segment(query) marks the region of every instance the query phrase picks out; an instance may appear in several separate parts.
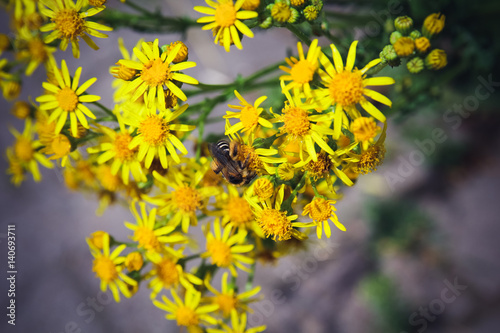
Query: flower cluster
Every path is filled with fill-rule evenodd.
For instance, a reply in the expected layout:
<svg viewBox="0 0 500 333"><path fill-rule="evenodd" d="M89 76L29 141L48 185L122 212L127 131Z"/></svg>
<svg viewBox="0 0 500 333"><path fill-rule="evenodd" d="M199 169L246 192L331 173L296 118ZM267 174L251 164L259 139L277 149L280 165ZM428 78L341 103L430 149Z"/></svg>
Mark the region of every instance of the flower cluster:
<svg viewBox="0 0 500 333"><path fill-rule="evenodd" d="M111 204L122 203L130 209L132 218L123 225L130 232L127 240L119 240L102 230L93 233L86 241L94 258L92 269L100 280L102 291L110 289L117 303L123 297L132 297L139 288L149 288L151 303L165 312L165 317L192 332L262 332L265 326L247 328L247 316L252 303L259 300L260 287L252 285L258 259L272 262L314 239L329 238L349 228L348 221L340 221L336 208L343 187L354 185L358 177L376 170L384 160L387 124L386 109L392 105L386 89L396 81L391 76L375 76L384 67L395 63L385 55L357 65L358 40L336 45L327 29L322 28L322 0L206 0L207 6L196 6L193 10L206 15L197 20L227 52L233 44L241 50L243 36L253 37L252 27L286 27L301 37L296 53L261 73L223 85L200 84L188 71L198 64L189 60L188 44L178 40L164 45L160 38L138 40L130 50L121 37L118 41L121 58L113 59L108 75L113 76L113 107L98 103L104 94L94 95L96 78L84 78L87 70L53 58L56 42L63 51L71 42L74 58L80 55L79 40L83 39L92 49L98 49L91 37L107 37L101 31L110 31L109 26L87 20L92 16L105 14L105 1L40 0L12 1L15 38L0 35L0 52L14 51L19 62L0 59L0 84L6 98L16 98L21 86L16 66L20 65L27 76L42 64L47 74L38 94L28 101L16 101L11 113L25 122L23 133L11 128L16 142L7 149L8 171L14 184L19 185L30 172L36 182L41 179L40 164L47 168L60 167L66 186L72 190L95 192L99 200L98 215ZM426 19L419 37L409 17L399 17L395 23L399 36L391 46L398 58L421 59L431 70L444 67L439 50L430 51L429 39L442 31L445 16L437 14ZM208 118L216 105L230 102L223 117ZM113 13L100 17L104 23L117 27L123 22ZM272 86L276 91L255 96L247 95L248 90ZM221 123L219 133L204 133L208 121ZM205 93L205 100L189 105L188 98ZM312 27L309 34L295 30L302 22ZM141 16L129 24L143 24L141 32L150 27ZM142 8L141 13L150 21L159 15ZM323 34L330 42L309 38L314 34ZM260 82L260 76L274 74L273 80ZM248 278L245 287L238 286L237 279ZM204 236L200 243L195 234Z"/></svg>

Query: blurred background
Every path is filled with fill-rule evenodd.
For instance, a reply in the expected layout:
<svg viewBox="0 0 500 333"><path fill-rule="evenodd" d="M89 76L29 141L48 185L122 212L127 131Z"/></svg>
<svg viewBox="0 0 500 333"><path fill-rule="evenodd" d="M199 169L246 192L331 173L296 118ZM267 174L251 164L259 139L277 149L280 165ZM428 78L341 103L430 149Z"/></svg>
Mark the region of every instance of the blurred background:
<svg viewBox="0 0 500 333"><path fill-rule="evenodd" d="M500 130L500 74L498 60L500 45L499 32L500 3L494 0L477 2L436 0L431 2L357 1L328 1L325 8L336 13L330 28L334 34L356 18L359 29L340 35L342 55L353 38L362 38L362 47L356 63L359 67L378 54L368 50L380 50L388 41L387 21L401 15L411 15L417 27L432 11L446 14L446 25L437 42L448 53L448 66L441 71L412 75L404 68L387 68L378 75L395 76L397 84L389 90L394 104L391 110L382 109L389 114L386 161L376 172L359 178L357 186L343 190L344 198L336 204L338 217L347 227L347 233L335 232L329 240L310 242L305 250L280 260L276 265L258 265L255 282L262 286L265 300L254 305L254 313L248 318L251 325L268 325L268 332L353 332L411 333L416 332L497 332L500 325L500 218ZM134 219L126 207L112 206L97 217L98 200L93 193L72 192L65 187L60 170L42 170L43 182L35 183L30 178L19 187L12 186L5 171L8 167L4 151L14 140L8 129L9 124L22 131L22 123L10 114L11 105L0 98L0 171L0 270L1 332L39 332L50 333L73 332L177 332L177 325L162 318L165 313L152 305L147 288L141 288L135 296L118 304L111 300L110 294L99 292L99 282L92 271L92 258L84 239L97 230L105 230L123 241L129 235L122 221ZM249 75L296 52L296 39L288 30L276 28L266 31L255 30L255 38L243 40L244 51L233 50L229 53L214 45L211 34L192 27L185 36L191 59L199 64L187 73L205 83L225 83L233 81L238 74ZM81 42L81 59L74 60L68 51L55 55L59 61L63 55L73 72L78 65L83 67L82 79L99 78L88 92L101 95L103 105L112 106L112 76L105 73L121 57L116 38L122 36L129 51L140 37L165 43L179 39L179 35L141 33L123 28L96 42L101 48L97 53ZM7 223L16 225L17 253L16 327L6 324ZM191 7L204 4L202 0L178 1L149 1L151 8L160 8L165 15L198 16ZM38 69L24 84L20 100L41 95L41 82L46 79L42 69ZM8 14L0 11L1 32L9 33ZM222 124L214 124L207 131L220 132ZM222 115L227 107L220 105L217 112ZM109 1L110 8L119 6L118 2ZM249 100L258 96L257 92L247 95Z"/></svg>

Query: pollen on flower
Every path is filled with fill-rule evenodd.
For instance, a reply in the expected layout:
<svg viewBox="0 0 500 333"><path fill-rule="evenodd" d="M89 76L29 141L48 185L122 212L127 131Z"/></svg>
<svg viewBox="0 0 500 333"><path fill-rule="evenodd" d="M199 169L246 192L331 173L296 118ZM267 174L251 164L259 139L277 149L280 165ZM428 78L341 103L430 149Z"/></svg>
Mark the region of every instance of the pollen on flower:
<svg viewBox="0 0 500 333"><path fill-rule="evenodd" d="M352 105L358 103L362 99L363 93L363 77L361 72L357 69L350 72L346 71L338 73L334 75L329 86L329 90L331 98L337 103L343 106Z"/></svg>
<svg viewBox="0 0 500 333"><path fill-rule="evenodd" d="M212 263L220 267L229 267L232 261L231 249L229 245L222 241L216 238L207 241L207 251L212 259Z"/></svg>
<svg viewBox="0 0 500 333"><path fill-rule="evenodd" d="M368 141L376 136L378 132L379 128L373 118L365 117L360 117L355 119L351 125L351 130L355 137L357 141Z"/></svg>
<svg viewBox="0 0 500 333"><path fill-rule="evenodd" d="M161 248L160 242L158 240L153 230L143 226L137 228L134 232L133 240L138 242L138 247L153 251L159 251Z"/></svg>
<svg viewBox="0 0 500 333"><path fill-rule="evenodd" d="M34 151L31 144L31 140L28 139L23 137L19 137L16 141L14 145L14 152L17 158L18 157L21 161L26 162L27 162L31 161L34 155Z"/></svg>
<svg viewBox="0 0 500 333"><path fill-rule="evenodd" d="M244 198L238 197L234 197L228 200L227 207L227 211L231 222L238 226L242 226L249 222L250 222L254 219L254 215L252 211L249 203Z"/></svg>
<svg viewBox="0 0 500 333"><path fill-rule="evenodd" d="M306 110L298 107L293 107L287 106L283 111L283 117L284 127L284 131L295 136L302 136L308 133L310 129L310 122L308 118L308 114Z"/></svg>
<svg viewBox="0 0 500 333"><path fill-rule="evenodd" d="M330 201L323 199L325 198L316 197L308 204L304 208L304 214L308 214L310 218L311 218L315 221L326 221L331 217L333 208L330 203Z"/></svg>
<svg viewBox="0 0 500 333"><path fill-rule="evenodd" d="M215 22L221 27L229 27L233 25L236 20L236 16L237 12L232 1L227 1L223 3L220 3L217 7L215 11Z"/></svg>
<svg viewBox="0 0 500 333"><path fill-rule="evenodd" d="M226 294L220 294L215 297L215 303L219 305L219 309L224 313L222 314L226 317L230 315L232 310L236 308L237 302L237 298L232 295Z"/></svg>
<svg viewBox="0 0 500 333"><path fill-rule="evenodd" d="M305 170L307 170L309 175L315 179L321 178L326 174L328 174L333 165L332 161L331 160L328 155L322 152L323 153L318 154L317 159L317 161L312 161L314 160L309 161L307 165L305 166Z"/></svg>
<svg viewBox="0 0 500 333"><path fill-rule="evenodd" d="M69 87L64 87L57 93L56 98L57 101L60 107L65 111L70 112L75 111L76 108L78 104L78 97L74 91Z"/></svg>
<svg viewBox="0 0 500 333"><path fill-rule="evenodd" d="M183 305L178 308L175 314L178 327L179 326L197 326L199 323L199 318L195 311L187 306Z"/></svg>
<svg viewBox="0 0 500 333"><path fill-rule="evenodd" d="M195 189L191 188L187 186L183 186L175 190L172 194L172 198L176 206L182 211L187 213L191 213L195 211L201 204L201 197L199 192Z"/></svg>
<svg viewBox="0 0 500 333"><path fill-rule="evenodd" d="M176 263L169 259L165 258L160 262L156 266L157 274L159 278L162 282L165 287L168 287L179 282L179 273L176 266Z"/></svg>
<svg viewBox="0 0 500 333"><path fill-rule="evenodd" d="M143 120L140 124L138 129L138 133L142 135L144 141L150 145L159 145L165 142L167 135L169 132L168 127L168 123L161 117L157 115L150 115Z"/></svg>
<svg viewBox="0 0 500 333"><path fill-rule="evenodd" d="M301 84L309 82L313 79L314 74L316 70L315 66L309 61L305 59L303 60L299 60L296 64L295 63L291 69L291 76L294 82L301 83Z"/></svg>
<svg viewBox="0 0 500 333"><path fill-rule="evenodd" d="M132 137L127 133L119 133L118 135L117 133L114 143L114 150L118 159L122 161L128 161L132 159L134 154L135 149L132 150L128 148L129 145L132 139Z"/></svg>
<svg viewBox="0 0 500 333"><path fill-rule="evenodd" d="M151 87L155 87L161 85L166 81L171 79L171 74L169 68L169 64L163 62L161 58L157 58L157 59L149 61L150 62L144 64L142 69L141 76L142 80L147 83Z"/></svg>
<svg viewBox="0 0 500 333"><path fill-rule="evenodd" d="M110 258L102 256L95 258L93 265L93 271L96 272L96 276L105 282L109 282L114 280L118 278L118 275L115 264L113 262Z"/></svg>
<svg viewBox="0 0 500 333"><path fill-rule="evenodd" d="M76 10L72 9L62 9L57 12L55 16L52 20L56 25L56 29L60 31L62 35L66 38L71 38L82 35L85 29L85 19L81 18L79 14Z"/></svg>
<svg viewBox="0 0 500 333"><path fill-rule="evenodd" d="M254 191L260 201L264 201L272 196L274 192L274 187L270 180L267 178L258 178L254 183Z"/></svg>
<svg viewBox="0 0 500 333"><path fill-rule="evenodd" d="M241 113L240 118L241 122L246 129L250 129L257 125L258 123L259 116L258 112L256 108L250 105L246 105L241 111Z"/></svg>
<svg viewBox="0 0 500 333"><path fill-rule="evenodd" d="M359 161L354 169L355 172L363 174L366 174L376 170L382 163L385 156L386 151L384 145L379 145L377 144L370 147L367 151L363 152Z"/></svg>
<svg viewBox="0 0 500 333"><path fill-rule="evenodd" d="M291 238L292 230L292 226L291 222L287 218L286 213L275 209L268 209L263 210L260 214L258 220L259 225L264 233L266 237L273 236L273 240L283 241Z"/></svg>

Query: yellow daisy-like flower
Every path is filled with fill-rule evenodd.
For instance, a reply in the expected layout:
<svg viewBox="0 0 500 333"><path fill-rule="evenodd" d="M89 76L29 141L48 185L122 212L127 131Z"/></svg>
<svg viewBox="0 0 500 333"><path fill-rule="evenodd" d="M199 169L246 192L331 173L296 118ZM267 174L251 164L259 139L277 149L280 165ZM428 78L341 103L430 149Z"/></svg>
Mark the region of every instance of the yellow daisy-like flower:
<svg viewBox="0 0 500 333"><path fill-rule="evenodd" d="M93 16L105 9L105 6L91 8L84 12L81 12L84 1L80 0L75 3L71 0L60 0L56 1L40 0L41 4L40 13L50 18L52 22L41 27L39 30L43 32L54 31L44 38L44 41L47 45L56 39L61 39L60 48L64 52L71 41L73 56L78 59L80 53L79 46L79 38L81 37L89 46L95 50L100 49L89 36L90 35L99 38L107 38L108 36L96 30L107 31L112 31L112 28L95 22L87 21L86 18Z"/></svg>
<svg viewBox="0 0 500 333"><path fill-rule="evenodd" d="M385 105L391 106L392 102L387 97L376 91L366 88L368 86L381 86L393 84L395 82L393 78L385 77L366 78L366 72L371 68L381 62L381 59L376 59L369 62L365 67L360 70L354 67L356 52L356 48L358 41L354 41L350 47L345 67L341 56L335 45L331 44L334 64L323 54L320 55L320 61L326 71L319 71L322 82L326 88L318 89L313 91L313 95L318 99L322 108L325 109L331 106L335 106L334 117L334 138L338 139L341 133L341 128L344 121L345 113L352 119L358 118L360 114L356 107L357 103L371 115L378 120L385 123L386 119L385 115L380 111L370 102L365 97L369 97Z"/></svg>
<svg viewBox="0 0 500 333"><path fill-rule="evenodd" d="M91 78L79 86L79 83L82 67L78 67L72 79L65 61L62 59L60 71L55 62L51 62L51 66L57 85L49 82L43 82L42 85L47 92L47 94L37 97L36 101L40 103L40 109L46 111L52 111L49 117L49 122L57 121L55 129L56 134L60 133L66 122L69 114L70 120L70 126L72 135L78 137L78 123L88 129L89 125L86 116L95 120L95 115L82 103L89 102L94 102L100 100L100 96L94 95L88 95L83 93L98 79Z"/></svg>
<svg viewBox="0 0 500 333"><path fill-rule="evenodd" d="M7 155L10 156L9 161L11 162L10 169L11 174L15 175L14 184L19 184L22 179L20 176L20 170L27 170L32 173L33 179L37 182L41 180L41 175L38 166L38 162L49 169L53 168L53 164L39 151L42 145L38 140L33 140L33 129L31 120L27 119L25 123L25 127L22 134L13 128L8 128L16 140L13 147L8 149Z"/></svg>
<svg viewBox="0 0 500 333"><path fill-rule="evenodd" d="M232 0L217 0L217 2L210 0L205 0L210 7L196 6L193 9L203 14L210 15L198 19L197 23L209 23L202 27L202 30L208 30L212 29L216 31L215 40L215 44L218 44L221 40L227 53L230 51L231 41L235 44L238 49L243 49L238 31L250 38L253 38L253 32L240 20L243 20L257 17L259 13L252 11L240 10L245 0L237 0L235 4Z"/></svg>
<svg viewBox="0 0 500 333"><path fill-rule="evenodd" d="M241 121L226 129L225 135L231 135L239 131L248 132L252 135L254 134L258 127L258 124L268 128L272 128L273 124L264 118L260 117L260 114L265 110L258 106L268 97L262 96L255 101L253 105L249 104L235 89L234 93L239 100L241 105L227 105L231 108L236 109L241 111L238 112L226 111L225 119L234 118L238 119Z"/></svg>
<svg viewBox="0 0 500 333"><path fill-rule="evenodd" d="M154 109L165 110L165 95L164 86L170 90L173 94L185 102L187 97L174 81L190 84L198 84L197 80L185 74L179 73L179 71L190 68L195 67L197 63L190 61L183 61L178 63L172 64L177 55L181 49L182 45L178 44L170 51L160 52L158 39L155 39L153 43L142 43L142 48L134 47L133 52L139 61L124 59L119 60L118 64L137 71L135 79L129 81L127 88L123 91L124 95L133 92L131 99L133 102L142 96L148 108Z"/></svg>
<svg viewBox="0 0 500 333"><path fill-rule="evenodd" d="M263 201L259 204L257 200L249 200L249 202L252 206L258 223L266 237L272 237L274 241L281 241L290 239L292 236L300 240L304 239L304 235L296 229L293 228L297 222L292 223L292 221L297 219L299 215L290 215L285 211L281 210L284 197L284 193L285 185L281 185L278 190L275 197L274 203L270 200Z"/></svg>
<svg viewBox="0 0 500 333"><path fill-rule="evenodd" d="M316 230L317 236L320 240L322 237L323 228L327 238L330 238L331 234L331 229L328 220L332 221L341 231L346 231L346 229L338 220L338 218L335 213L336 210L333 204L337 201L333 200L327 200L321 197L315 197L310 203L305 206L302 215L309 215L309 217L313 219L313 223L302 223L296 226L307 227L311 227L316 226Z"/></svg>
<svg viewBox="0 0 500 333"><path fill-rule="evenodd" d="M101 164L106 163L111 160L111 173L116 176L121 169L120 175L125 185L128 185L130 176L130 172L137 182L145 182L147 179L140 162L138 158L138 148L130 149L129 146L133 138L130 133L133 131L133 128L125 129L125 127L121 117L118 113L114 113L117 115L120 131L115 131L107 127L99 125L98 126L99 131L105 135L106 141L95 147L90 147L86 150L90 153L101 153L97 159L97 163Z"/></svg>
<svg viewBox="0 0 500 333"><path fill-rule="evenodd" d="M285 81L291 81L284 86L284 90L288 91L292 88L294 95L298 95L303 91L306 97L311 97L311 90L310 83L313 79L314 75L319 67L318 57L321 52L321 49L318 45L318 40L316 39L311 42L306 58L305 56L301 42L296 43L299 55L299 59L292 57L285 59L286 63L291 67L279 66L281 70L285 71L289 75L283 75L278 79Z"/></svg>
<svg viewBox="0 0 500 333"><path fill-rule="evenodd" d="M193 284L198 285L202 285L202 280L190 273L184 271L182 267L178 262L183 255L181 250L170 253L166 253L162 255L158 253L147 253L146 258L154 264L153 269L148 273L147 277L151 279L148 286L151 290L150 298L152 299L156 298L157 294L164 289L173 289L181 285L188 290L192 289L194 290Z"/></svg>
<svg viewBox="0 0 500 333"><path fill-rule="evenodd" d="M267 327L264 325L247 329L247 315L245 312L238 316L238 312L235 310L231 310L231 323L232 327L229 327L225 322L220 322L221 329L206 328L208 333L256 333L263 332Z"/></svg>
<svg viewBox="0 0 500 333"><path fill-rule="evenodd" d="M154 299L153 304L159 308L167 312L166 319L171 320L176 320L178 326L186 326L189 332L194 332L198 330L200 324L206 324L215 325L218 321L209 313L216 311L219 306L214 304L200 306L201 293L193 289L187 289L184 300L183 302L174 289L171 289L171 294L174 300L174 303L163 294L162 299L163 303Z"/></svg>
<svg viewBox="0 0 500 333"><path fill-rule="evenodd" d="M284 124L279 129L281 135L286 135L285 142L279 147L283 147L294 141L299 144L299 155L301 160L305 160L303 153L304 149L315 162L317 159L315 147L315 142L323 150L330 154L334 154L332 148L328 145L323 136L329 135L333 135L334 131L328 126L316 124L319 122L331 120L331 114L328 113L316 115L310 115L311 111L316 107L311 104L302 104L299 96L292 97L288 91L284 90L286 96L288 101L282 111L281 115L275 114L275 122L280 122Z"/></svg>
<svg viewBox="0 0 500 333"><path fill-rule="evenodd" d="M22 59L28 62L25 72L25 76L30 76L37 69L40 64L47 64L52 57L52 55L56 50L56 48L47 45L43 42L38 33L34 33L25 26L19 30L18 35L15 41L18 52L17 54L17 58Z"/></svg>
<svg viewBox="0 0 500 333"><path fill-rule="evenodd" d="M148 214L146 210L146 204L143 202L139 202L141 216L138 212L134 201L131 205L131 210L138 224L133 224L129 222L125 222L125 226L129 229L135 231L131 239L138 243L138 248L143 248L148 251L153 252L159 252L171 249L165 244L177 244L187 242L187 238L183 235L177 232L173 232L176 226L168 225L155 228L156 222L156 215L157 209L153 208Z"/></svg>
<svg viewBox="0 0 500 333"><path fill-rule="evenodd" d="M220 292L209 283L209 274L204 282L208 290L214 294L214 296L207 297L208 302L218 305L220 311L224 317L229 317L233 310L245 312L249 310L248 303L256 300L250 298L254 296L262 289L259 285L245 292L237 294L233 286L228 285L227 278L228 280L228 273L224 272L221 282L221 290Z"/></svg>
<svg viewBox="0 0 500 333"><path fill-rule="evenodd" d="M206 237L207 241L206 246L206 252L201 254L201 258L210 258L212 263L219 267L229 269L233 277L238 275L236 269L237 268L248 272L250 270L242 264L250 265L254 263L254 260L242 254L250 252L254 248L254 244L244 244L247 233L247 231L243 229L239 229L237 233L232 234L233 227L230 225L226 225L222 230L221 228L220 219L216 218L213 224L213 234L210 230L210 226L206 228Z"/></svg>
<svg viewBox="0 0 500 333"><path fill-rule="evenodd" d="M15 186L19 186L24 180L24 169L21 162L15 155L12 148L7 148L6 152L7 160L8 160L9 166L6 170L7 174L11 175L11 181Z"/></svg>
<svg viewBox="0 0 500 333"><path fill-rule="evenodd" d="M88 239L87 240L91 253L95 259L93 262L93 270L101 281L100 287L102 292L105 292L109 286L116 302L120 302L120 291L125 297L129 298L131 294L127 286L136 286L137 282L122 272L123 266L122 264L125 262L125 257L119 255L126 248L125 244L120 245L110 253L109 240L109 234L105 233L102 237L102 251L97 247Z"/></svg>
<svg viewBox="0 0 500 333"><path fill-rule="evenodd" d="M176 124L172 122L183 113L188 107L187 103L173 112L167 110L156 113L151 112L142 114L128 114L124 122L129 125L137 128L138 135L133 138L128 147L132 149L139 147L138 154L139 161L145 160L145 167L149 169L155 156L159 158L163 168L168 168L167 151L176 163L180 163L180 158L176 151L176 147L183 155L189 152L175 134L175 131L184 132L193 130L196 126L190 125Z"/></svg>
<svg viewBox="0 0 500 333"><path fill-rule="evenodd" d="M246 198L240 196L236 187L232 186L227 186L227 193L223 193L224 197L217 201L216 204L221 207L221 211L216 214L222 216L222 224L224 225L228 224L235 228L253 229L253 226L255 222L255 217L250 205L246 199Z"/></svg>

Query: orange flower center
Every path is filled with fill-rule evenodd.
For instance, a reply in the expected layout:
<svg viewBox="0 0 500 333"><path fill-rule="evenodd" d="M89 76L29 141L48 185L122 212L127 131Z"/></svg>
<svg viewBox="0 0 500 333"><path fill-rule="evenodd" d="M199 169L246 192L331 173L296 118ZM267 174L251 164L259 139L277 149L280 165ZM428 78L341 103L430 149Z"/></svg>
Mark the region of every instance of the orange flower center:
<svg viewBox="0 0 500 333"><path fill-rule="evenodd" d="M176 266L176 263L168 259L164 259L156 266L157 274L159 278L162 282L165 288L168 288L173 285L179 282L179 273Z"/></svg>
<svg viewBox="0 0 500 333"><path fill-rule="evenodd" d="M171 78L171 74L169 69L169 65L167 63L163 62L161 58L157 58L157 59L149 61L148 63L144 64L141 74L141 78L151 87L156 87L163 84L163 83Z"/></svg>
<svg viewBox="0 0 500 333"><path fill-rule="evenodd" d="M110 282L117 279L118 275L115 264L113 262L110 258L104 256L100 256L94 260L93 265L93 271L96 272L96 276L105 282Z"/></svg>
<svg viewBox="0 0 500 333"><path fill-rule="evenodd" d="M351 130L355 137L357 141L368 141L376 136L378 132L379 128L376 124L373 118L363 117L355 119L351 126Z"/></svg>
<svg viewBox="0 0 500 333"><path fill-rule="evenodd" d="M274 187L270 180L267 178L260 178L255 181L254 186L254 191L255 193L258 197L260 201L263 201L269 198L273 195L274 191Z"/></svg>
<svg viewBox="0 0 500 333"><path fill-rule="evenodd" d="M349 72L345 71L340 73L335 74L332 79L329 86L330 96L335 102L343 106L353 105L361 101L363 94L363 78L362 73L358 70L354 70L353 72Z"/></svg>
<svg viewBox="0 0 500 333"><path fill-rule="evenodd" d="M138 247L142 247L146 249L147 250L159 251L161 248L160 244L153 230L143 226L137 228L134 232L133 240L138 242Z"/></svg>
<svg viewBox="0 0 500 333"><path fill-rule="evenodd" d="M17 157L22 161L24 162L28 162L32 160L34 153L34 151L31 144L31 140L28 139L23 137L19 137L16 142L14 146L14 152Z"/></svg>
<svg viewBox="0 0 500 333"><path fill-rule="evenodd" d="M116 157L122 161L128 161L132 159L135 151L128 148L129 144L132 139L132 137L127 133L119 133L121 134L117 134L114 143L114 150L116 154Z"/></svg>
<svg viewBox="0 0 500 333"><path fill-rule="evenodd" d="M253 220L254 219L254 215L248 202L243 198L238 197L234 197L229 200L227 204L227 211L231 222L238 226L241 226Z"/></svg>
<svg viewBox="0 0 500 333"><path fill-rule="evenodd" d="M164 118L158 115L150 115L141 122L138 129L138 133L142 135L144 142L152 146L157 146L163 144L166 140L168 133L169 135L168 124Z"/></svg>
<svg viewBox="0 0 500 333"><path fill-rule="evenodd" d="M175 314L178 327L179 326L197 326L199 323L199 318L195 311L187 306L183 305L177 309L177 310Z"/></svg>
<svg viewBox="0 0 500 333"><path fill-rule="evenodd" d="M328 220L331 216L332 212L332 207L328 201L322 198L316 198L304 208L304 213L306 213L315 221L324 221Z"/></svg>
<svg viewBox="0 0 500 333"><path fill-rule="evenodd" d="M60 90L59 91L56 96L56 99L59 105L64 111L71 112L75 111L76 108L78 104L78 97L74 91L69 87L65 87Z"/></svg>
<svg viewBox="0 0 500 333"><path fill-rule="evenodd" d="M257 125L259 116L258 110L254 107L250 105L247 105L241 110L240 119L243 125L246 129L250 129Z"/></svg>
<svg viewBox="0 0 500 333"><path fill-rule="evenodd" d="M224 2L219 4L216 9L215 14L215 21L219 27L228 27L233 26L236 20L236 16L237 12L233 4L233 1L226 1Z"/></svg>
<svg viewBox="0 0 500 333"><path fill-rule="evenodd" d="M65 38L71 38L82 35L85 30L85 19L81 18L79 14L76 10L72 9L66 9L66 8L58 11L52 20L56 25L56 30L60 31L61 35Z"/></svg>
<svg viewBox="0 0 500 333"><path fill-rule="evenodd" d="M229 245L218 239L212 239L207 242L207 250L209 253L212 260L212 263L220 267L227 267L231 264L232 258L231 250Z"/></svg>
<svg viewBox="0 0 500 333"><path fill-rule="evenodd" d="M51 147L56 157L63 157L69 154L71 149L71 145L69 140L66 136L61 134L55 137L51 144Z"/></svg>
<svg viewBox="0 0 500 333"><path fill-rule="evenodd" d="M284 131L295 136L301 136L305 135L309 132L310 128L310 122L308 118L308 113L304 109L297 107L293 107L287 106L283 111Z"/></svg>
<svg viewBox="0 0 500 333"><path fill-rule="evenodd" d="M172 198L176 206L185 213L194 213L201 204L201 197L199 193L196 189L191 188L187 186L184 186L179 188L172 193Z"/></svg>
<svg viewBox="0 0 500 333"><path fill-rule="evenodd" d="M272 236L274 240L287 240L291 238L292 227L291 222L287 218L286 213L275 209L268 209L263 210L260 214L258 221L261 228L267 237Z"/></svg>
<svg viewBox="0 0 500 333"><path fill-rule="evenodd" d="M314 73L316 69L316 68L312 63L307 60L301 60L296 63L296 65L295 63L291 69L291 74L293 81L297 83L302 84L309 82L313 79Z"/></svg>
<svg viewBox="0 0 500 333"><path fill-rule="evenodd" d="M231 310L236 308L237 300L237 298L232 295L228 294L220 294L215 297L215 303L219 305L219 310L221 310L222 311L224 316L226 317L230 315L231 314Z"/></svg>

